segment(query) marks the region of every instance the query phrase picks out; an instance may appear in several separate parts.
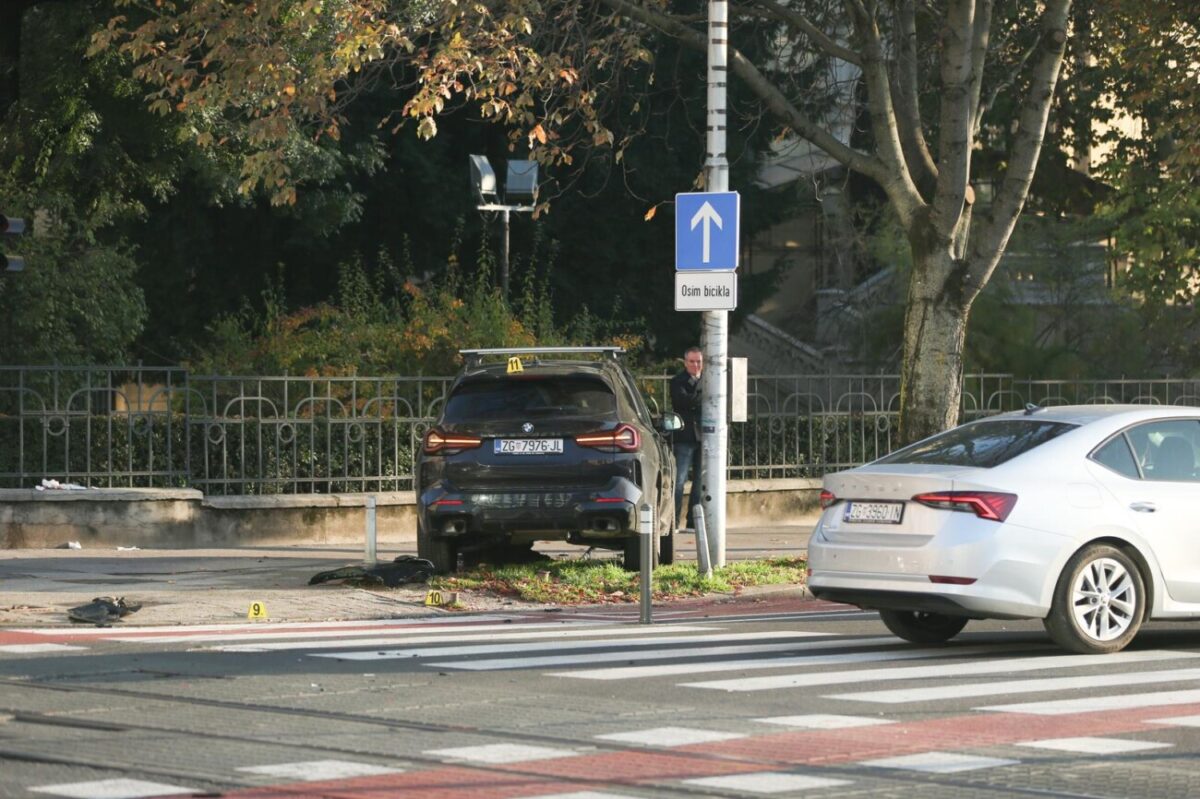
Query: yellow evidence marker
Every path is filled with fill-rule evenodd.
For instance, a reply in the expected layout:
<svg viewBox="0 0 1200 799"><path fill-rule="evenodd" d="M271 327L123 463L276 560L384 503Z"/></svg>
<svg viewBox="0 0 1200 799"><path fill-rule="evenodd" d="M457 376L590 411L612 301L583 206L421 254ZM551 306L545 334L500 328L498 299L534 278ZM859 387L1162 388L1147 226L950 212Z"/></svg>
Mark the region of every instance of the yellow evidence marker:
<svg viewBox="0 0 1200 799"><path fill-rule="evenodd" d="M259 602L253 602L250 606L247 615L247 619L261 619L268 618L268 612L263 603Z"/></svg>
<svg viewBox="0 0 1200 799"><path fill-rule="evenodd" d="M509 357L507 364L507 373L509 374L523 372L523 365L520 357Z"/></svg>
<svg viewBox="0 0 1200 799"><path fill-rule="evenodd" d="M443 607L452 607L458 605L459 597L458 592L450 592L444 593L438 590L432 590L427 593L424 604L428 606Z"/></svg>

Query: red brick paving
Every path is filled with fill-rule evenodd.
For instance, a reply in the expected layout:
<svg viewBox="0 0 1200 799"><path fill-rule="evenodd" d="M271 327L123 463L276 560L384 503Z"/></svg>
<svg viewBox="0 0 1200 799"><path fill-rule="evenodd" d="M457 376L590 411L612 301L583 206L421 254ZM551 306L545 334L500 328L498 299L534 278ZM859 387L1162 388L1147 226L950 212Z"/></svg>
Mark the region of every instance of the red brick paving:
<svg viewBox="0 0 1200 799"><path fill-rule="evenodd" d="M1058 716L987 713L837 730L810 730L775 733L723 742L680 747L668 751L640 749L586 753L577 756L484 767L437 767L400 774L318 783L302 783L225 793L226 797L251 797L255 799L288 799L320 797L343 799L374 799L384 797L421 797L429 799L511 799L563 792L612 789L640 784L768 770L789 770L799 766L833 765L923 752L980 749L1046 738L1104 735L1164 729L1148 720L1162 717L1200 714L1200 704L1118 711L1104 711Z"/></svg>

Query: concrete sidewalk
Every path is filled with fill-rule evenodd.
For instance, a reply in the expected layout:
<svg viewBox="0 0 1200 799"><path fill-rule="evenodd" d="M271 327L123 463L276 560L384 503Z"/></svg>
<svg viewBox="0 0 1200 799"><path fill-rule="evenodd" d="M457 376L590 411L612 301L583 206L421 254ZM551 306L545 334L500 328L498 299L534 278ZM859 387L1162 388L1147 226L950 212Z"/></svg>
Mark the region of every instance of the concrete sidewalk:
<svg viewBox="0 0 1200 799"><path fill-rule="evenodd" d="M170 625L247 621L251 606L258 603L271 621L322 621L385 618L477 611L546 609L550 606L470 592L460 592L460 610L435 609L424 604L428 586L420 583L396 588L358 588L335 582L309 586L308 580L318 572L363 562L364 549L332 546L297 546L293 547L252 547L202 550L28 549L0 550L0 627L70 625L66 610L101 596L122 597L143 607L120 622L121 626ZM804 554L810 529L802 526L729 530L727 542L728 560ZM536 549L552 557L580 557L584 549L545 543ZM695 560L693 537L681 535L676 546L679 561ZM376 558L382 563L402 554L415 554L415 548L405 544L399 548L379 547ZM597 552L599 558L616 557L615 553Z"/></svg>

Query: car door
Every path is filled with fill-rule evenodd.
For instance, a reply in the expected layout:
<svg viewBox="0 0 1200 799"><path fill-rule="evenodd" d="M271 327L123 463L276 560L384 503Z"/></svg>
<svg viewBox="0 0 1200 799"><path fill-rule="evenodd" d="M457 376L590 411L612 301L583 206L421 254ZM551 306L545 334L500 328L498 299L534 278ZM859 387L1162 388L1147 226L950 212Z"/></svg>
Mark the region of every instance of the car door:
<svg viewBox="0 0 1200 799"><path fill-rule="evenodd" d="M1175 601L1200 603L1200 479L1197 469L1197 444L1200 440L1200 420L1175 418L1154 420L1133 426L1093 451L1091 468L1095 476L1116 498L1125 523L1138 530L1150 544L1162 571L1168 593Z"/></svg>

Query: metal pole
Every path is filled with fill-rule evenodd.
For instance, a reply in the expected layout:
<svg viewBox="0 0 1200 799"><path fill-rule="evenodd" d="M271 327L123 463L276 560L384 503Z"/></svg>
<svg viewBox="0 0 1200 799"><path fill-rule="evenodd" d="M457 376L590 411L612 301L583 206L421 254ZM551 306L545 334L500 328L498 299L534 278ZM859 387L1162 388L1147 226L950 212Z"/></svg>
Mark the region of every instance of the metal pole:
<svg viewBox="0 0 1200 799"><path fill-rule="evenodd" d="M702 506L698 505L694 510L695 538L698 563L698 568L703 577L708 578L712 577L712 570L704 511Z"/></svg>
<svg viewBox="0 0 1200 799"><path fill-rule="evenodd" d="M702 376L701 438L702 442L702 499L709 528L709 550L711 563L719 567L725 565L726 482L727 450L727 389L728 315L726 311L708 311L703 313L702 346L706 363ZM726 153L726 113L728 10L727 0L709 0L707 91L706 192L726 192L729 187L728 164Z"/></svg>
<svg viewBox="0 0 1200 799"><path fill-rule="evenodd" d="M507 299L508 295L509 269L510 213L507 208L502 211L503 221L503 239L501 261L500 284L503 298Z"/></svg>
<svg viewBox="0 0 1200 799"><path fill-rule="evenodd" d="M373 494L366 497L365 532L365 551L364 560L367 565L375 565L377 561L376 546L376 498Z"/></svg>
<svg viewBox="0 0 1200 799"><path fill-rule="evenodd" d="M652 506L644 502L640 507L639 532L641 551L640 576L640 624L652 624L651 612L653 557L653 543L654 516Z"/></svg>

